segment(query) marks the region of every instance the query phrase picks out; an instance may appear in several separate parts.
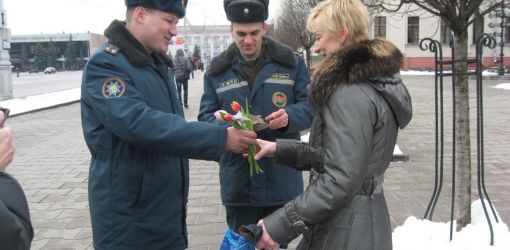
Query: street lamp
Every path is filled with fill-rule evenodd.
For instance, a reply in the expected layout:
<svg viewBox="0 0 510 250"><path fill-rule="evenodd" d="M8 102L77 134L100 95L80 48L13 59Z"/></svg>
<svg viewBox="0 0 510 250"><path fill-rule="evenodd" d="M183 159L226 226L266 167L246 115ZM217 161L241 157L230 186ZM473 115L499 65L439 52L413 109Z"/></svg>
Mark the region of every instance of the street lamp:
<svg viewBox="0 0 510 250"><path fill-rule="evenodd" d="M7 22L6 13L3 7L3 0L0 0L0 54L0 100L9 99L13 98L12 73L12 66L10 62L9 52L10 48L10 29L7 28Z"/></svg>

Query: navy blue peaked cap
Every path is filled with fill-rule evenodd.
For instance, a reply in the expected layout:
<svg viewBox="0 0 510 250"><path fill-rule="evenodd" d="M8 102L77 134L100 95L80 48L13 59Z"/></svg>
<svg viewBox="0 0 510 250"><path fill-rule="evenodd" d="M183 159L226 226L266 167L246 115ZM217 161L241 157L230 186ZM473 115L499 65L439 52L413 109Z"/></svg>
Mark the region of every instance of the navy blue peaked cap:
<svg viewBox="0 0 510 250"><path fill-rule="evenodd" d="M125 0L126 7L131 7L142 6L148 8L160 10L166 12L170 12L176 14L179 18L183 18L185 15L185 8L187 4L188 0Z"/></svg>
<svg viewBox="0 0 510 250"><path fill-rule="evenodd" d="M268 10L269 0L224 0L224 7L226 14L228 20L232 22L243 23L249 23L264 22L268 17Z"/></svg>

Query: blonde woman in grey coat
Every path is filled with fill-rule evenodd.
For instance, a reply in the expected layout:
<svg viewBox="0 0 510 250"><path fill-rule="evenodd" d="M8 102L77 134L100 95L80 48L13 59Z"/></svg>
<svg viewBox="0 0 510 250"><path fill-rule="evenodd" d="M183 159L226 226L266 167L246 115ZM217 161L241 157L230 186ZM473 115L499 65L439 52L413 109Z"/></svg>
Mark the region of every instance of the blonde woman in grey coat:
<svg viewBox="0 0 510 250"><path fill-rule="evenodd" d="M308 27L316 36L315 51L327 58L314 73L310 96L316 110L309 143L284 140L273 142L258 140L260 151L255 158L274 156L278 162L303 171L311 171L312 178L305 192L272 214L259 221L258 225L262 227L263 234L256 248L274 249L289 242L303 233L303 238L297 249L333 249L392 250L390 219L383 191L384 173L390 163L398 132L410 122L412 115L411 98L406 88L397 75L404 57L392 42L381 39L368 39L369 16L366 7L358 0L327 0L318 4L312 11L308 20Z"/></svg>

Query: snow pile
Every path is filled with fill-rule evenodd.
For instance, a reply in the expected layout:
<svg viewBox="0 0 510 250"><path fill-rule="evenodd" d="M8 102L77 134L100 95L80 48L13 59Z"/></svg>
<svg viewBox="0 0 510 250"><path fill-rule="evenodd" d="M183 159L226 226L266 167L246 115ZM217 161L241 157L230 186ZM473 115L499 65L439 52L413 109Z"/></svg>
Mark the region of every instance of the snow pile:
<svg viewBox="0 0 510 250"><path fill-rule="evenodd" d="M502 222L498 214L499 223L496 223L493 217L488 203L485 204L491 217L491 221L494 232L494 245L490 247L490 233L480 200L478 200L472 203L472 214L471 223L459 232L455 232L455 224L454 227L453 240L449 242L450 232L450 223L432 222L428 220L423 220L413 217L409 217L402 226L397 227L393 233L393 249L396 250L495 250L510 250L510 233L506 224Z"/></svg>
<svg viewBox="0 0 510 250"><path fill-rule="evenodd" d="M50 93L20 98L11 99L3 101L0 101L0 106L5 107L10 109L10 114L13 115L20 114L36 110L52 107L59 105L76 101L80 100L80 88L76 88L74 89L66 90Z"/></svg>
<svg viewBox="0 0 510 250"><path fill-rule="evenodd" d="M510 90L510 83L501 83L503 84L499 84L493 87L496 88Z"/></svg>

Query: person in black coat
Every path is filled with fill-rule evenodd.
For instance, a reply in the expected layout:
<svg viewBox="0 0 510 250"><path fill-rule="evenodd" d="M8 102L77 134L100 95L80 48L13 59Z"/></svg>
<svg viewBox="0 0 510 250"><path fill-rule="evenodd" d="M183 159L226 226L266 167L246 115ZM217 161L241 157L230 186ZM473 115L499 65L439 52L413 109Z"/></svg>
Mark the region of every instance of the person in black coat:
<svg viewBox="0 0 510 250"><path fill-rule="evenodd" d="M189 59L185 55L183 49L178 49L175 56L173 61L175 65L174 70L177 87L179 99L186 109L188 106L188 81L190 78L190 72L192 72L192 67ZM182 88L183 94L181 91Z"/></svg>
<svg viewBox="0 0 510 250"><path fill-rule="evenodd" d="M14 146L12 140L12 129L7 126L0 129L0 249L19 250L30 249L31 243L34 236L33 228L31 223L28 205L25 195L20 185L14 177L4 172L8 165L12 162L14 154ZM0 121L5 118L4 112L0 112Z"/></svg>

